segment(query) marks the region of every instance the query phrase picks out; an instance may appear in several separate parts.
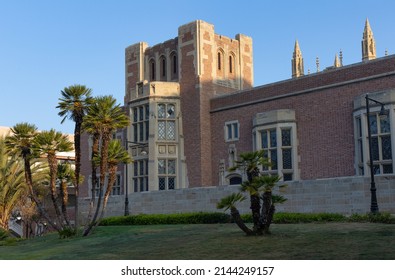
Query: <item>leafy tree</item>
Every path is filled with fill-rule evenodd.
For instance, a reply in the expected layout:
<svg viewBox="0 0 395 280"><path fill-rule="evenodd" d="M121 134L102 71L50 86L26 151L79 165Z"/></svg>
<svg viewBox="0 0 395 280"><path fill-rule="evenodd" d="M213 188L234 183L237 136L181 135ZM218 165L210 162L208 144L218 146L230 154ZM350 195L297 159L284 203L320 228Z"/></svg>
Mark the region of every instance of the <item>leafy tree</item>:
<svg viewBox="0 0 395 280"><path fill-rule="evenodd" d="M0 227L8 231L8 222L10 219L13 210L18 203L20 199L28 193L28 190L24 178L24 168L23 163L14 156L12 157L7 153L5 148L4 139L0 139Z"/></svg>
<svg viewBox="0 0 395 280"><path fill-rule="evenodd" d="M16 156L22 158L24 163L24 169L25 181L29 191L29 195L35 204L38 209L39 213L48 223L51 227L57 230L60 230L60 226L53 222L45 210L34 188L33 181L32 170L31 168L32 164L32 160L38 156L34 154L33 147L34 140L38 133L35 125L27 123L19 123L11 128L12 135L6 137L5 142L7 149L11 156Z"/></svg>
<svg viewBox="0 0 395 280"><path fill-rule="evenodd" d="M62 97L59 98L59 102L57 108L61 111L57 114L63 118L61 122L62 124L67 118L75 122L74 135L75 157L75 169L74 182L76 202L75 205L75 227L78 228L78 203L80 178L81 162L81 139L82 125L83 119L86 114L89 104L91 104L92 100L91 94L92 90L83 85L76 84L65 88L61 93Z"/></svg>
<svg viewBox="0 0 395 280"><path fill-rule="evenodd" d="M88 235L96 223L100 210L105 184L106 173L108 172L108 156L109 144L113 134L116 130L129 126L130 121L122 107L118 104L116 104L116 99L110 95L95 97L93 103L89 106L87 115L84 118L82 127L93 135L93 141L92 158L97 157L100 150L100 161L99 168L100 172L99 193L95 212L83 234L84 236ZM96 170L92 176L92 187L96 187ZM94 160L92 160L92 171L97 168ZM96 198L92 197L91 205L93 205ZM99 140L101 144L99 149Z"/></svg>
<svg viewBox="0 0 395 280"><path fill-rule="evenodd" d="M247 175L247 180L242 183L241 192L236 194L235 193L223 198L217 205L218 210L219 209L231 210L231 215L238 226L248 235L260 235L270 233L269 229L272 221L275 210L275 204L285 202L285 198L279 195L273 195L272 192L275 187L283 188L286 185L279 185L280 177L276 175L271 175L263 174L260 169L271 164L265 157L265 153L262 149L261 151L242 153L240 156L240 160L236 161L234 167L231 168L232 172L238 169L244 170ZM250 205L253 221L253 229L248 228L241 219L239 212L236 207L236 204L246 199L246 197L241 193L246 193L245 192L249 194L250 200Z"/></svg>
<svg viewBox="0 0 395 280"><path fill-rule="evenodd" d="M58 166L57 152L65 152L73 150L72 144L65 135L52 129L48 131L43 131L37 134L34 140L34 150L37 154L46 156L48 162L49 168L49 173L50 179L49 183L51 194L51 198L54 208L56 216L60 226L60 230L63 230L64 225L66 222L67 227L70 227L69 220L67 216L67 212L61 213L59 206L57 202L57 194L56 185Z"/></svg>

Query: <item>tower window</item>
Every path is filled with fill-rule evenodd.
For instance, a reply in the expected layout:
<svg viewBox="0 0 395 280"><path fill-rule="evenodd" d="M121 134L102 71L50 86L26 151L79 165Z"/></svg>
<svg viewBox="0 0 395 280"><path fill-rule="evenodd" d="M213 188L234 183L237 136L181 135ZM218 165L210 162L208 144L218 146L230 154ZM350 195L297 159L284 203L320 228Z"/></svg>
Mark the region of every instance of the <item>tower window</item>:
<svg viewBox="0 0 395 280"><path fill-rule="evenodd" d="M233 57L231 56L229 56L229 72L232 73L233 73L233 60L232 62Z"/></svg>
<svg viewBox="0 0 395 280"><path fill-rule="evenodd" d="M160 60L161 68L160 66L161 70L161 80L166 80L166 58L162 56Z"/></svg>
<svg viewBox="0 0 395 280"><path fill-rule="evenodd" d="M156 77L156 70L155 72L156 68L155 63L152 59L150 62L150 77L151 81L155 81Z"/></svg>
<svg viewBox="0 0 395 280"><path fill-rule="evenodd" d="M222 53L218 52L217 57L217 62L218 70L221 70L221 54Z"/></svg>

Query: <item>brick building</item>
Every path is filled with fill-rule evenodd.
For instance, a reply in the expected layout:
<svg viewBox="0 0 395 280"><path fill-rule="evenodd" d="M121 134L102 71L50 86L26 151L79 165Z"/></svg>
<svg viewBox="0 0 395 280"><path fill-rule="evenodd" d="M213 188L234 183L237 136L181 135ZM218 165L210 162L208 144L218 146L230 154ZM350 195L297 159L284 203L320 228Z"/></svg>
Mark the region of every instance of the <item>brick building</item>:
<svg viewBox="0 0 395 280"><path fill-rule="evenodd" d="M377 58L374 39L368 20L362 37L362 62L346 66L342 66L342 57L336 56L334 64L321 72L304 74L303 59L298 42L295 43L292 61L292 74L290 79L253 88L253 55L252 38L239 34L233 39L215 34L213 25L202 21L196 21L179 27L177 37L151 47L142 42L127 47L125 53L125 95L124 104L132 122L127 131L118 133L117 137L128 141L134 162L128 166L128 179L129 193L150 191L239 184L243 178L243 172L227 172L241 152L265 149L273 164L265 172L279 175L286 181L298 181L340 177L369 176L367 123L365 95L382 103L387 114L383 117L379 116L381 105L374 102L369 103L371 113L369 120L372 130L372 147L375 175L394 175L395 139L395 55ZM119 171L119 195L124 193L123 171ZM85 190L89 188L89 180L85 180ZM89 159L85 156L85 166Z"/></svg>

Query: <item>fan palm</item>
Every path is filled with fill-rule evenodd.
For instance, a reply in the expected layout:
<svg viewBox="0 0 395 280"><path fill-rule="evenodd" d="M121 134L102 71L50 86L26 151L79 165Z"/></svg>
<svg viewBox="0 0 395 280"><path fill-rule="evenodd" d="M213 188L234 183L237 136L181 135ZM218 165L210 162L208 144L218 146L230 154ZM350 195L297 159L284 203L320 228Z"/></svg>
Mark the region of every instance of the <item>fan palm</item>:
<svg viewBox="0 0 395 280"><path fill-rule="evenodd" d="M101 141L100 152L100 162L99 167L100 171L99 194L95 213L88 227L84 232L84 236L88 234L96 222L101 204L103 193L106 173L108 170L108 147L113 133L117 130L129 126L130 121L122 107L118 104L116 104L116 99L110 95L102 96L94 98L94 102L89 106L87 115L84 117L83 128L94 136L94 145L96 144L95 141L99 142L99 136ZM94 146L98 150L92 150L92 157L97 156L99 148ZM96 167L96 164L92 161L93 166L92 169ZM92 180L97 180L94 177L92 173ZM95 181L92 182L92 186L95 186Z"/></svg>
<svg viewBox="0 0 395 280"><path fill-rule="evenodd" d="M122 163L125 164L133 162L128 153L122 145L120 141L116 139L114 139L109 142L108 153L108 161L107 159L108 167L108 177L109 175L107 187L104 195L102 212L101 213L101 219L105 213L108 200L111 193L114 185L116 181L117 177L118 166ZM95 158L96 163L100 162L100 155Z"/></svg>
<svg viewBox="0 0 395 280"><path fill-rule="evenodd" d="M258 150L260 151L248 152L240 154L240 160L236 161L234 166L229 170L233 171L239 169L241 169L245 171L247 175L248 181L243 183L244 190L248 190L250 195L250 199L252 215L254 226L254 231L257 231L259 229L260 217L261 205L260 201L259 194L252 183L253 180L260 175L260 167L262 167L269 164L267 158L265 158L265 150Z"/></svg>
<svg viewBox="0 0 395 280"><path fill-rule="evenodd" d="M63 226L62 218L61 217L62 215L58 206L57 201L56 183L57 175L57 162L58 162L56 154L58 152L64 152L71 151L73 148L72 142L69 141L66 135L64 135L60 132L58 132L52 129L48 131L43 131L38 134L37 135L34 140L34 149L39 155L46 156L48 162L49 168L50 181L49 182L52 202L54 207L55 213L60 224ZM67 216L64 216L64 219L67 223L68 219Z"/></svg>
<svg viewBox="0 0 395 280"><path fill-rule="evenodd" d="M75 122L74 135L75 159L75 170L74 183L76 200L75 207L75 223L76 229L78 226L78 206L79 186L80 180L81 158L81 139L82 123L88 107L92 102L91 94L92 90L83 85L76 84L65 88L61 93L62 97L59 98L59 102L57 108L61 111L57 114L63 118L61 122L62 123L68 118Z"/></svg>
<svg viewBox="0 0 395 280"><path fill-rule="evenodd" d="M41 202L34 191L33 184L31 165L31 160L37 156L33 152L33 144L34 140L37 135L37 128L35 125L27 123L19 123L12 127L11 130L12 135L6 137L5 142L7 149L11 155L22 157L24 164L24 168L25 180L29 190L29 195L36 205L38 209L40 214L54 229L59 230L59 226L52 221L46 212Z"/></svg>
<svg viewBox="0 0 395 280"><path fill-rule="evenodd" d="M74 181L74 173L72 169L68 163L58 163L57 168L57 180L59 181L60 189L60 195L62 199L62 204L61 208L63 215L66 220L66 223L69 224L68 215L67 216L68 195L68 187L69 183L73 183Z"/></svg>

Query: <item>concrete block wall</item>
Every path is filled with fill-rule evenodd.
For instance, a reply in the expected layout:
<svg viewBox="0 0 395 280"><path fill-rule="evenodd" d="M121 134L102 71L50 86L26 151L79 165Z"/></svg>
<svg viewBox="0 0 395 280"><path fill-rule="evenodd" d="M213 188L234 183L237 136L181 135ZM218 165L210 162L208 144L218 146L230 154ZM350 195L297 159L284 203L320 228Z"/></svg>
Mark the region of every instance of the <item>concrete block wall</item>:
<svg viewBox="0 0 395 280"><path fill-rule="evenodd" d="M321 213L320 212L349 214L358 213L362 214L370 212L370 179L367 177L345 177L339 178L299 181L290 182L280 193L289 200L283 204L277 206L277 212ZM218 187L207 187L135 193L129 195L130 214L180 213L205 211L206 212L214 212L223 211L216 209L216 204L221 198L239 190L239 186L222 186ZM380 212L386 212L395 213L395 176L377 176L376 183L378 204ZM109 199L108 206L107 216L122 216L124 213L124 196L114 196ZM81 217L86 217L89 205L89 199L80 199ZM237 206L241 213L250 213L249 204L249 198Z"/></svg>

